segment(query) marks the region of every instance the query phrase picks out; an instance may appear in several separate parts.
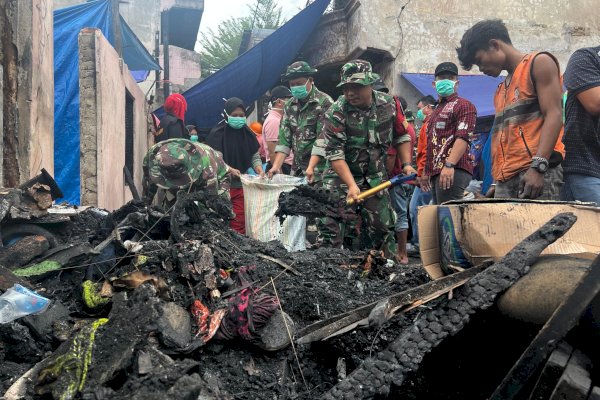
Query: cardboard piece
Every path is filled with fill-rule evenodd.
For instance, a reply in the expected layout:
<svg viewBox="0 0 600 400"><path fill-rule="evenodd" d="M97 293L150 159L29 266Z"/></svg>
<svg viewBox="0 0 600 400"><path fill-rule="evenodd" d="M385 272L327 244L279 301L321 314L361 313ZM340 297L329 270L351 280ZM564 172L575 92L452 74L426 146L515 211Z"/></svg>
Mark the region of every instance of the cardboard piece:
<svg viewBox="0 0 600 400"><path fill-rule="evenodd" d="M418 218L421 258L425 269L432 279L437 279L444 275L442 267L450 264L462 267L477 265L488 259L499 260L515 246L553 217L562 212L572 212L579 218L571 230L563 237L547 248L542 254L558 254L593 259L600 253L600 242L596 239L600 229L600 208L583 203L546 201L489 199L485 200L450 202L437 206L426 206L418 209Z"/></svg>

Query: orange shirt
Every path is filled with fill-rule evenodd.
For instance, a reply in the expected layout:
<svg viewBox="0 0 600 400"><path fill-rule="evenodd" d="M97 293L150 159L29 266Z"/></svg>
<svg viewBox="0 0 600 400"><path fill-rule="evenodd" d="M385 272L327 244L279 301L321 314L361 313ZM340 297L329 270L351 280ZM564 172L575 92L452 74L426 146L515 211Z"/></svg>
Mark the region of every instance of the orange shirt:
<svg viewBox="0 0 600 400"><path fill-rule="evenodd" d="M425 120L420 128L417 147L417 154L416 158L417 164L417 172L418 176L423 176L425 167L426 160L427 140L427 123Z"/></svg>
<svg viewBox="0 0 600 400"><path fill-rule="evenodd" d="M492 175L494 180L504 182L530 167L532 157L537 154L543 121L543 117L531 72L534 59L539 53L533 53L525 56L516 68L508 85L504 82L498 86L494 99L496 113L492 137ZM562 142L563 129L562 127L554 150L565 156L564 146ZM550 55L558 65L558 61L550 53L543 53Z"/></svg>

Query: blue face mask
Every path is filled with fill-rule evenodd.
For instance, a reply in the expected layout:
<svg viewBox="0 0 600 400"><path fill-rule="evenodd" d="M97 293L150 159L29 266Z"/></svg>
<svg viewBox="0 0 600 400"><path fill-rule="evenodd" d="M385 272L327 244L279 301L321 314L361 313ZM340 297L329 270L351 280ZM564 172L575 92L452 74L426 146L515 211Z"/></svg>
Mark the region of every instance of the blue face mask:
<svg viewBox="0 0 600 400"><path fill-rule="evenodd" d="M309 81L307 81L304 85L296 86L291 86L290 89L293 97L294 97L301 100L306 98L309 94L307 87Z"/></svg>
<svg viewBox="0 0 600 400"><path fill-rule="evenodd" d="M227 116L227 124L234 129L239 129L246 125L246 117L233 117L226 114Z"/></svg>
<svg viewBox="0 0 600 400"><path fill-rule="evenodd" d="M442 79L444 80L439 80L435 82L436 90L438 94L442 97L447 97L453 94L454 94L456 81L451 80L447 79Z"/></svg>

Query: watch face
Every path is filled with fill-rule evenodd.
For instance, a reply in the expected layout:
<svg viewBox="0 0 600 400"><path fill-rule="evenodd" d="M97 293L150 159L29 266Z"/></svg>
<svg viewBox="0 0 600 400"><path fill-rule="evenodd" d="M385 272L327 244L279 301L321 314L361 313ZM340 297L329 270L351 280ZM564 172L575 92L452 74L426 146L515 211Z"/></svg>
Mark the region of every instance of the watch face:
<svg viewBox="0 0 600 400"><path fill-rule="evenodd" d="M546 172L548 169L548 164L544 162L541 162L538 164L538 168L540 172Z"/></svg>

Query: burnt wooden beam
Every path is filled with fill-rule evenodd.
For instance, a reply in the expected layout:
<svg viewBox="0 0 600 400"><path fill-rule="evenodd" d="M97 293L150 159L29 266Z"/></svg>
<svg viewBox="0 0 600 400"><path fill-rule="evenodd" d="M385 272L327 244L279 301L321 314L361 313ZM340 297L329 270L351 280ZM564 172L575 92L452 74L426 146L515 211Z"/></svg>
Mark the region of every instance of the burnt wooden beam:
<svg viewBox="0 0 600 400"><path fill-rule="evenodd" d="M522 276L528 272L529 268L546 247L564 235L576 223L577 217L571 213L561 213L553 218L517 245L502 259L474 277L463 286L456 290L454 298L431 310L424 312L408 327L402 330L397 338L384 350L366 360L348 376L322 397L328 399L370 399L378 395L388 396L392 384L399 386L403 383L408 372L417 370L425 355L437 346L447 337L458 333L469 321L472 315L493 305L497 296L511 286Z"/></svg>
<svg viewBox="0 0 600 400"><path fill-rule="evenodd" d="M592 264L590 270L581 280L570 295L565 299L542 328L492 395L489 400L514 399L523 389L556 347L559 341L575 326L590 303L600 292L600 256Z"/></svg>

